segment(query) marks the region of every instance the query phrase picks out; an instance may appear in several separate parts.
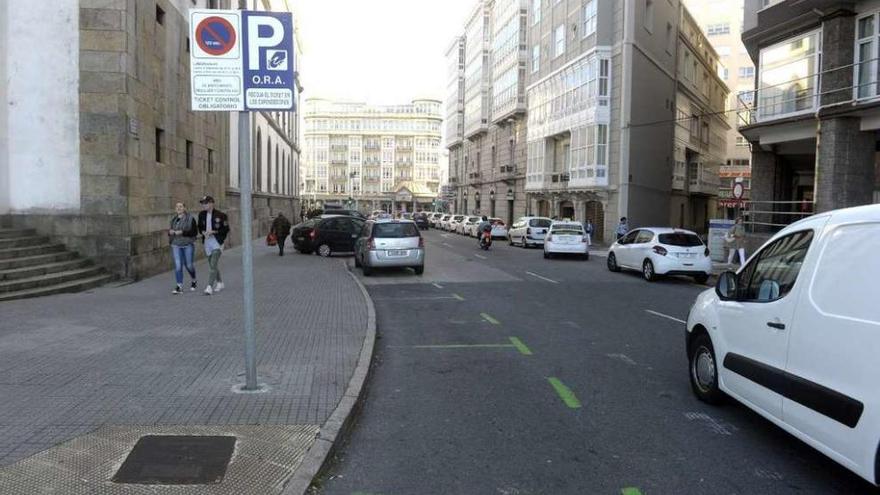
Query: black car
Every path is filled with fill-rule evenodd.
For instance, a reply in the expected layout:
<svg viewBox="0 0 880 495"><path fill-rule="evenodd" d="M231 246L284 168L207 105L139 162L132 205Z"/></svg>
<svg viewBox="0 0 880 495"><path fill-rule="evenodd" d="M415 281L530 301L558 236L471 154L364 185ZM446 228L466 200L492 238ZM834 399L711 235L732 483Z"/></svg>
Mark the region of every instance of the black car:
<svg viewBox="0 0 880 495"><path fill-rule="evenodd" d="M426 213L418 213L414 215L412 219L420 230L427 230L430 228L430 224L428 216Z"/></svg>
<svg viewBox="0 0 880 495"><path fill-rule="evenodd" d="M295 249L301 253L308 254L315 252L321 256L326 257L332 254L341 252L350 253L354 251L354 244L365 223L363 219L347 216L339 216L322 219L318 218L308 220L293 227L292 232L292 240Z"/></svg>

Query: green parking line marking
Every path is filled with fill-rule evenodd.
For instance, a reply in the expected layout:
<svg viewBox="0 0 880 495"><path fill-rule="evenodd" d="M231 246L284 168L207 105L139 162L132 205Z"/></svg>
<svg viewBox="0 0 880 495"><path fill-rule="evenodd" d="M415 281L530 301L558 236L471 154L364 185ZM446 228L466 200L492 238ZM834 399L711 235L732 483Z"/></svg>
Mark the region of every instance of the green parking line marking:
<svg viewBox="0 0 880 495"><path fill-rule="evenodd" d="M532 351L519 339L516 337L509 337L510 342L518 349L521 354L526 355L532 355Z"/></svg>
<svg viewBox="0 0 880 495"><path fill-rule="evenodd" d="M480 316L485 320L493 325L500 325L501 323L490 315L486 313L480 313Z"/></svg>
<svg viewBox="0 0 880 495"><path fill-rule="evenodd" d="M642 493L638 488L632 487L626 487L621 490L621 495L642 495Z"/></svg>
<svg viewBox="0 0 880 495"><path fill-rule="evenodd" d="M460 301L464 301L464 298L461 296L455 293L453 293L452 296L453 298L458 300Z"/></svg>
<svg viewBox="0 0 880 495"><path fill-rule="evenodd" d="M576 397L575 394L556 377L549 377L548 380L565 404L570 408L574 409L583 407L580 402Z"/></svg>

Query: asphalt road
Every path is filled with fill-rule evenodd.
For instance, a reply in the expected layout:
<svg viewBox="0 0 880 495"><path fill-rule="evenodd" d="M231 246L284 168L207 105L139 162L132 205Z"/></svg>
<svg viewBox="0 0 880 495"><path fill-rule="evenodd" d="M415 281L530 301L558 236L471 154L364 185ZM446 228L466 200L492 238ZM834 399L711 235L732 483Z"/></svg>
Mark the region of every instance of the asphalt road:
<svg viewBox="0 0 880 495"><path fill-rule="evenodd" d="M407 269L363 278L376 305L379 332L374 367L363 408L349 440L319 486L326 494L715 494L879 494L870 485L744 407L733 403L716 408L695 400L689 389L682 322L701 287L684 278L646 283L635 273L610 273L603 258L545 260L538 249L527 250L497 242L489 253L478 250L475 240L433 230L425 234L428 252L425 274L419 278Z"/></svg>

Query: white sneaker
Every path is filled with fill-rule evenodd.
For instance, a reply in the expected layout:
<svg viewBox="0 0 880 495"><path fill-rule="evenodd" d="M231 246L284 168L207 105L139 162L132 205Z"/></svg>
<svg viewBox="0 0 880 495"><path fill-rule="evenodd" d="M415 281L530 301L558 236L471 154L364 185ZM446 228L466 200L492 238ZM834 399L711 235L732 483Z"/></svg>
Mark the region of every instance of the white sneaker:
<svg viewBox="0 0 880 495"><path fill-rule="evenodd" d="M217 282L214 287L214 291L217 292L218 292L222 291L225 287L225 285L221 282Z"/></svg>
<svg viewBox="0 0 880 495"><path fill-rule="evenodd" d="M204 291L205 296L206 295L212 295L214 291L213 290L211 285L207 285Z"/></svg>

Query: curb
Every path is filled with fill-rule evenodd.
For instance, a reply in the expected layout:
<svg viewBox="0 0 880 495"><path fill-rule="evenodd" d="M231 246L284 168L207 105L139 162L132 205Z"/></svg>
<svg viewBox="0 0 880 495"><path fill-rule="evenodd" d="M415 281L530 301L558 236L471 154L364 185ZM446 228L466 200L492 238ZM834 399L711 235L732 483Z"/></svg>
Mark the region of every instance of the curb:
<svg viewBox="0 0 880 495"><path fill-rule="evenodd" d="M300 465L287 482L281 495L301 495L306 493L315 478L322 472L346 433L350 430L356 410L361 405L366 382L370 371L376 336L376 316L374 304L364 285L351 270L347 261L342 261L348 273L359 287L366 301L368 310L366 334L358 362L344 394L336 408L321 428L313 444L306 453Z"/></svg>

